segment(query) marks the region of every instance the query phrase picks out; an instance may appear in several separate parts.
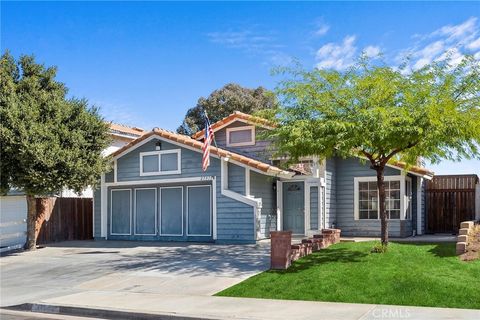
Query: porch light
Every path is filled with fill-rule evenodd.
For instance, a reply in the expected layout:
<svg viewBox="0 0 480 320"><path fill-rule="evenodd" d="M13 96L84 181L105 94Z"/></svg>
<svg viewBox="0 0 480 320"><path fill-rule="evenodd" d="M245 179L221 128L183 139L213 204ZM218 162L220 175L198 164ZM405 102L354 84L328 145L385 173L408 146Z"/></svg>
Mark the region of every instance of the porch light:
<svg viewBox="0 0 480 320"><path fill-rule="evenodd" d="M155 150L161 150L161 142L159 141L158 140L155 144Z"/></svg>

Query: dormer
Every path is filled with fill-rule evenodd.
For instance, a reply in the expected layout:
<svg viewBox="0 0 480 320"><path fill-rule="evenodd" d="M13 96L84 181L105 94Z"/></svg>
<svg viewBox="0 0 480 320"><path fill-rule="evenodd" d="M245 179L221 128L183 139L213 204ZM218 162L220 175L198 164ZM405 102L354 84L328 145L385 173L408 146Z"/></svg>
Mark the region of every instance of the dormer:
<svg viewBox="0 0 480 320"><path fill-rule="evenodd" d="M270 147L271 143L263 138L261 134L265 130L269 130L273 128L275 124L267 120L237 111L230 115L212 124L211 127L214 133L216 143L219 147L239 153L260 160L269 162L270 155L271 151ZM203 141L205 132L206 131L202 130L192 136L195 140Z"/></svg>

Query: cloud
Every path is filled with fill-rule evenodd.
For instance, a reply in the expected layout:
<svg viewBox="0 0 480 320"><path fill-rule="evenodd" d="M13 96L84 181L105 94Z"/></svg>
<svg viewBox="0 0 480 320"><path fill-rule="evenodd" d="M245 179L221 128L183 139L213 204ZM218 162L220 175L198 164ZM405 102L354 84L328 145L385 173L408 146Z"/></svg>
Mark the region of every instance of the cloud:
<svg viewBox="0 0 480 320"><path fill-rule="evenodd" d="M324 68L331 69L343 70L349 67L353 62L357 49L355 45L356 36L350 35L346 36L340 44L332 43L328 43L323 46L317 51L316 56L317 64L317 68L322 69Z"/></svg>
<svg viewBox="0 0 480 320"><path fill-rule="evenodd" d="M362 51L364 52L366 56L371 57L377 57L381 52L381 50L379 46L368 46Z"/></svg>
<svg viewBox="0 0 480 320"><path fill-rule="evenodd" d="M436 61L444 61L448 59L451 66L456 66L463 60L465 53L473 54L475 59L479 60L479 56L475 51L480 48L480 38L478 37L480 30L478 23L478 18L472 17L465 21L456 25L449 24L441 27L428 34L417 34L412 37L417 40L413 46L402 51L396 58L397 62L408 56L412 59L411 68L418 69L426 65Z"/></svg>
<svg viewBox="0 0 480 320"><path fill-rule="evenodd" d="M314 33L315 36L321 36L326 35L330 28L331 27L327 24L323 23L319 23L315 32Z"/></svg>
<svg viewBox="0 0 480 320"><path fill-rule="evenodd" d="M356 61L358 48L355 43L356 39L356 35L347 35L341 43L328 43L322 46L316 53L316 67L320 69L329 69L344 70L351 66ZM362 50L368 57L375 57L379 55L381 51L379 46L368 45Z"/></svg>
<svg viewBox="0 0 480 320"><path fill-rule="evenodd" d="M208 33L207 36L212 43L220 44L230 48L242 49L250 53L256 53L271 49L280 47L272 36L268 35L261 35L249 30L244 30L242 31L238 31L216 32Z"/></svg>
<svg viewBox="0 0 480 320"><path fill-rule="evenodd" d="M228 48L239 50L249 55L263 57L267 64L283 65L291 62L292 58L287 54L281 50L284 46L278 41L273 32L261 32L248 29L248 30L217 32L212 32L207 34L209 41L215 44L221 45Z"/></svg>
<svg viewBox="0 0 480 320"><path fill-rule="evenodd" d="M468 44L467 45L466 47L469 49L473 50L480 49L480 37L475 40L474 40Z"/></svg>
<svg viewBox="0 0 480 320"><path fill-rule="evenodd" d="M449 41L454 41L459 40L461 41L467 39L471 36L478 31L476 24L478 19L476 17L472 17L464 22L458 25L448 25L444 26L437 30L431 35L447 36Z"/></svg>

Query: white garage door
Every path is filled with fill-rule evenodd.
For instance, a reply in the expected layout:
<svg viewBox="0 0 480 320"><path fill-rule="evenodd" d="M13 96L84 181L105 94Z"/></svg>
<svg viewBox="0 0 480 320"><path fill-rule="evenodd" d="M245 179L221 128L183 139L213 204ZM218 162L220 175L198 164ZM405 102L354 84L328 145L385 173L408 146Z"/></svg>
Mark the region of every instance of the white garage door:
<svg viewBox="0 0 480 320"><path fill-rule="evenodd" d="M26 240L26 229L27 207L26 196L4 196L0 198L0 252L2 252L22 247Z"/></svg>

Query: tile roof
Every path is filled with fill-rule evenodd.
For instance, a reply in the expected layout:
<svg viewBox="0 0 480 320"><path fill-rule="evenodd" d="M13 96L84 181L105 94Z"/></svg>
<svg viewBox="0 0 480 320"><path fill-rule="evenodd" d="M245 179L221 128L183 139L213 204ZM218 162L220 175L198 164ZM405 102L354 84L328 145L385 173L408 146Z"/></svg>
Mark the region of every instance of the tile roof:
<svg viewBox="0 0 480 320"><path fill-rule="evenodd" d="M110 131L113 134L121 134L125 135L132 136L135 138L141 136L146 133L146 131L140 128L136 127L132 127L115 123L111 122L109 123Z"/></svg>
<svg viewBox="0 0 480 320"><path fill-rule="evenodd" d="M132 141L113 153L112 156L115 157L137 144L154 135L157 135L164 138L202 151L203 143L188 136L179 134L159 128L154 128L153 130ZM284 175L293 176L294 172L287 171L260 161L229 151L212 146L211 145L210 150L211 153L220 157L229 158L250 167L272 175Z"/></svg>
<svg viewBox="0 0 480 320"><path fill-rule="evenodd" d="M389 164L402 169L406 169L407 171L411 172L430 177L432 177L434 176L434 172L423 167L417 166L407 166L407 164L403 162L397 161L390 161Z"/></svg>
<svg viewBox="0 0 480 320"><path fill-rule="evenodd" d="M211 126L214 132L220 128L238 120L242 120L250 123L254 125L265 127L275 127L276 124L268 120L255 116L236 111L235 112L224 118L212 124ZM204 130L202 130L192 135L192 138L197 139L201 139L204 135Z"/></svg>

